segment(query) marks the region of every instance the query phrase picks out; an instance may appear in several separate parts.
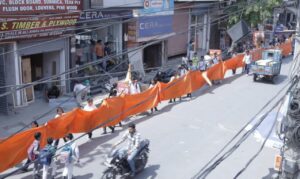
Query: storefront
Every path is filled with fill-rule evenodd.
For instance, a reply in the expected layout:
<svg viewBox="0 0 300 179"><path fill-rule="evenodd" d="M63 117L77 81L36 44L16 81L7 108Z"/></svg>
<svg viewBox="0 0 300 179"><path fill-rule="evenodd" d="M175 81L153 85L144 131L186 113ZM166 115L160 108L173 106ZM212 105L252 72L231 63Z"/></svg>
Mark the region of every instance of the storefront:
<svg viewBox="0 0 300 179"><path fill-rule="evenodd" d="M130 10L109 11L97 10L93 10L91 11L85 11L81 13L80 19L79 23L84 25L85 29L83 30L77 30L76 36L72 38L71 42L72 62L72 66L75 66L77 64L84 64L88 62L95 61L97 60L97 57L95 49L96 44L101 40L101 44L102 48L106 50L103 57L113 55L120 54L123 50L123 30L122 21L126 18L132 17L132 11ZM114 61L117 59L112 59L107 62L109 63ZM111 69L108 65L106 70Z"/></svg>
<svg viewBox="0 0 300 179"><path fill-rule="evenodd" d="M1 57L4 62L4 68L0 69L0 73L4 73L0 80L4 81L3 85L10 85L14 87L34 82L41 79L46 79L64 72L69 69L69 56L70 48L69 41L71 40L63 35L68 34L72 34L76 23L78 22L79 16L78 12L82 9L81 4L81 0L74 0L72 5L67 3L55 2L51 3L51 9L47 8L49 4L40 3L37 8L36 2L30 1L20 1L17 7L9 3L1 4L0 9L1 20L0 23L0 51L3 51ZM47 98L45 91L55 86L58 88L61 94L69 90L69 86L65 79L66 75L62 75L54 79L49 79L48 83L42 83L17 91L11 95L6 96L7 103L13 108L27 105L33 102L38 98ZM52 14L47 16L38 16L34 18L24 18L20 15L35 15L40 13L47 14ZM17 18L6 17L6 15L18 15ZM14 12L6 12L7 9L14 9ZM72 10L77 11L71 13ZM9 87L7 91L11 90ZM44 7L44 10L40 10Z"/></svg>

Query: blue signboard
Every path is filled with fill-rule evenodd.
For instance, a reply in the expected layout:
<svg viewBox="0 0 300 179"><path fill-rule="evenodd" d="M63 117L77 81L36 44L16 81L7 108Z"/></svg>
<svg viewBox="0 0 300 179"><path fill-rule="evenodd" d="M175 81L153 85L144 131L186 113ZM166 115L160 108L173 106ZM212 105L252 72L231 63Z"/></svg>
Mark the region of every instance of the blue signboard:
<svg viewBox="0 0 300 179"><path fill-rule="evenodd" d="M156 36L157 35L161 35L168 34L173 32L173 16L171 15L168 15L164 16L148 16L140 17L138 21L139 34L139 38L150 37Z"/></svg>
<svg viewBox="0 0 300 179"><path fill-rule="evenodd" d="M144 9L138 11L138 15L141 16L146 16L163 15L169 15L174 13L174 0L144 0Z"/></svg>

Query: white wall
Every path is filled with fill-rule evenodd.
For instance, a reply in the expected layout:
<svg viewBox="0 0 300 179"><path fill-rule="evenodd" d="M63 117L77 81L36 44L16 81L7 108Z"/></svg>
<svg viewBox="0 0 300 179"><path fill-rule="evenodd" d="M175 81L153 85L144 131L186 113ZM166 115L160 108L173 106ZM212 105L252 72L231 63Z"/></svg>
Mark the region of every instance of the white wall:
<svg viewBox="0 0 300 179"><path fill-rule="evenodd" d="M15 62L15 58L14 53L6 53L8 54L4 54L5 66L5 75L6 85L14 85L18 84L17 81L18 73L16 73ZM5 49L5 52L12 51L14 51L14 45L12 44L7 44ZM13 100L12 95L9 95L8 98L8 103L11 105L13 105ZM9 88L6 89L9 90ZM2 54L2 51L1 52Z"/></svg>

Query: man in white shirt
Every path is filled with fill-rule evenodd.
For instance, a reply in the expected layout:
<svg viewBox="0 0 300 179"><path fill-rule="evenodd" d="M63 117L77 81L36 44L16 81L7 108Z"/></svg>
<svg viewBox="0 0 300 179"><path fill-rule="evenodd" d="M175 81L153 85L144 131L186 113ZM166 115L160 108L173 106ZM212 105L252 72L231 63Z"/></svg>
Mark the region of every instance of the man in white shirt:
<svg viewBox="0 0 300 179"><path fill-rule="evenodd" d="M209 68L212 66L212 59L209 52L206 52L208 53L204 56L204 60L208 69Z"/></svg>
<svg viewBox="0 0 300 179"><path fill-rule="evenodd" d="M71 141L73 140L73 136L72 134L68 134L65 138L67 139L67 143L65 145L63 149L63 151L65 150L66 152L65 148L69 148L70 151L69 158L70 159L66 160L64 169L63 170L63 174L62 172L63 179L72 179L73 172L73 168L75 161L78 163L79 163L79 149L75 141Z"/></svg>
<svg viewBox="0 0 300 179"><path fill-rule="evenodd" d="M82 109L85 111L89 111L90 112L95 110L98 108L94 105L93 101L93 98L90 98L86 101L88 102L87 105ZM90 133L87 133L90 140L92 137L92 132L88 132Z"/></svg>
<svg viewBox="0 0 300 179"><path fill-rule="evenodd" d="M249 75L250 66L252 61L252 58L250 54L249 50L247 50L245 56L244 54L243 62L245 63L245 67L244 72L248 73L246 74Z"/></svg>
<svg viewBox="0 0 300 179"><path fill-rule="evenodd" d="M128 155L127 160L130 167L132 173L131 174L132 178L134 176L136 171L135 167L134 158L137 154L139 150L140 146L141 137L140 134L136 130L135 124L131 123L128 127L128 131L125 133L120 141L113 145L113 149L114 148L120 144L127 140L127 146L122 150L126 150Z"/></svg>
<svg viewBox="0 0 300 179"><path fill-rule="evenodd" d="M79 107L81 106L82 100L82 99L86 97L89 89L88 88L88 87L80 83L78 82L80 81L75 81L75 85L73 90L74 96L76 99L76 101Z"/></svg>
<svg viewBox="0 0 300 179"><path fill-rule="evenodd" d="M141 89L139 84L138 81L139 80L134 79L136 80L134 80L129 83L130 89L129 87L130 93L131 94L136 94L141 93Z"/></svg>

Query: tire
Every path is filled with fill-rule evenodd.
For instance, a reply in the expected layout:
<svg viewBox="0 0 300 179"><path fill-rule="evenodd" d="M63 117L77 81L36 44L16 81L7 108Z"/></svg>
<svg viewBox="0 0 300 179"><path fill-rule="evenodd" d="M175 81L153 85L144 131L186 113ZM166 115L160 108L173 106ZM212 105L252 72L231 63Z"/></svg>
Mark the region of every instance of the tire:
<svg viewBox="0 0 300 179"><path fill-rule="evenodd" d="M253 81L256 82L257 80L257 75L255 73L253 76Z"/></svg>
<svg viewBox="0 0 300 179"><path fill-rule="evenodd" d="M273 79L276 77L273 76L271 77L270 78L270 82L273 84L275 84L275 80Z"/></svg>
<svg viewBox="0 0 300 179"><path fill-rule="evenodd" d="M141 155L142 161L140 164L140 166L136 166L137 170L137 172L142 172L140 171L144 170L145 167L148 161L148 157L147 153L144 153Z"/></svg>
<svg viewBox="0 0 300 179"><path fill-rule="evenodd" d="M116 173L112 168L108 169L107 169L103 174L101 178L102 179L116 179L117 174Z"/></svg>

